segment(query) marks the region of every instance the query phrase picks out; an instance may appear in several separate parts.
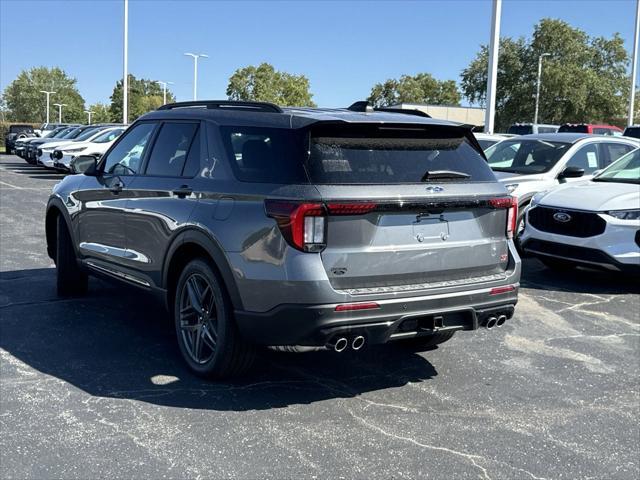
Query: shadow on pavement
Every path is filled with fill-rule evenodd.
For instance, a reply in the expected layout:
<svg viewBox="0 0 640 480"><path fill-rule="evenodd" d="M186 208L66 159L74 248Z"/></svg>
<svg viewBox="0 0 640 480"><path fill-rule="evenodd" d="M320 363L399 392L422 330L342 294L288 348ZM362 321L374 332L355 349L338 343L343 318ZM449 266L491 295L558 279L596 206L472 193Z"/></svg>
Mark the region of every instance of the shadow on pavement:
<svg viewBox="0 0 640 480"><path fill-rule="evenodd" d="M535 258L523 258L523 273L520 285L525 288L549 291L560 291L596 294L611 294L640 293L640 283L637 276L615 272L577 268L566 271L551 270Z"/></svg>
<svg viewBox="0 0 640 480"><path fill-rule="evenodd" d="M433 365L421 356L406 348L392 345L366 349L356 355L319 352L300 354L262 352L251 375L230 383L218 383L203 380L192 375L183 364L165 311L151 298L137 291L95 280L91 281L89 295L80 299L58 299L55 295L55 271L51 268L0 273L0 347L30 367L69 383L95 396L134 399L160 405L201 409L245 411L284 407L295 404L307 404L333 398L352 398L365 392L403 386L407 383L427 380L438 375Z"/></svg>

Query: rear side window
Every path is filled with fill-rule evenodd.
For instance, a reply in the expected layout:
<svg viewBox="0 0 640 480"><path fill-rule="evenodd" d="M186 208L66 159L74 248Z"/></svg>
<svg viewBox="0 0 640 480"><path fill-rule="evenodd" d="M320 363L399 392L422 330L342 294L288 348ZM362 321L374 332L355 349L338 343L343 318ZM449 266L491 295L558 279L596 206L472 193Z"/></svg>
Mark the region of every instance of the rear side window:
<svg viewBox="0 0 640 480"><path fill-rule="evenodd" d="M640 127L629 127L624 131L624 135L627 136L636 138L640 138Z"/></svg>
<svg viewBox="0 0 640 480"><path fill-rule="evenodd" d="M607 165L619 159L619 158L633 150L633 147L624 144L614 143L606 143L601 145L601 149L602 148L606 149L607 153L608 161ZM603 164L602 167L607 166Z"/></svg>
<svg viewBox="0 0 640 480"><path fill-rule="evenodd" d="M161 128L153 147L145 173L148 175L159 176L169 176L178 177L182 176L183 169L194 138L199 127L199 123L164 123Z"/></svg>
<svg viewBox="0 0 640 480"><path fill-rule="evenodd" d="M227 151L232 169L236 177L241 181L263 183L308 183L303 166L304 153L303 142L304 136L300 131L286 129L248 127L221 127L220 131Z"/></svg>
<svg viewBox="0 0 640 480"><path fill-rule="evenodd" d="M349 127L325 126L312 130L309 142L309 157L306 165L310 181L319 184L388 184L421 183L427 176L427 172L453 172L464 178L442 178L437 182L450 181L485 182L495 181L495 177L484 158L467 140L462 130L435 126L424 128L355 126Z"/></svg>

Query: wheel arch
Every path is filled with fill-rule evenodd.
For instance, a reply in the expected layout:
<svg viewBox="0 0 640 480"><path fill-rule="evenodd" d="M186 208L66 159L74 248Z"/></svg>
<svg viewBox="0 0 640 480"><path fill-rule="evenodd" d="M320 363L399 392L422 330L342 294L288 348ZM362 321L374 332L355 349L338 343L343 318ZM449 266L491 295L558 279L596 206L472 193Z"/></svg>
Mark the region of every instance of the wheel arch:
<svg viewBox="0 0 640 480"><path fill-rule="evenodd" d="M71 227L71 225L67 210L60 199L56 197L52 197L47 204L45 219L45 231L47 247L47 253L50 258L55 261L56 257L57 229L57 220L60 215L63 218L70 234L72 240L75 239L74 231ZM72 241L74 249L77 254L77 249L76 242Z"/></svg>
<svg viewBox="0 0 640 480"><path fill-rule="evenodd" d="M166 292L166 307L171 312L174 291L176 287L179 273L190 260L200 257L204 257L210 260L222 280L233 305L233 309L242 309L242 302L230 264L222 248L211 235L196 228L190 228L178 234L170 245L163 263L162 278L162 287Z"/></svg>

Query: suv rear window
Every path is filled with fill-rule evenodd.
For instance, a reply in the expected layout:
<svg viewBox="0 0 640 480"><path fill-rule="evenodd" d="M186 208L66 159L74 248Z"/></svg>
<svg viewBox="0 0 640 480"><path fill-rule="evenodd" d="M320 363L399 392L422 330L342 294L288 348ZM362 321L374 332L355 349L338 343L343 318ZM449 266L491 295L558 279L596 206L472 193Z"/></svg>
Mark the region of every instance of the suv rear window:
<svg viewBox="0 0 640 480"><path fill-rule="evenodd" d="M625 131L624 130L624 135L629 137L640 138L640 127L627 127Z"/></svg>
<svg viewBox="0 0 640 480"><path fill-rule="evenodd" d="M562 125L558 130L559 133L567 133L565 132L574 133L589 133L588 131L588 127L585 125Z"/></svg>
<svg viewBox="0 0 640 480"><path fill-rule="evenodd" d="M307 167L308 174L312 183L321 184L393 184L420 183L427 172L448 171L458 172L469 177L464 179L438 180L439 182L448 181L486 182L495 180L493 173L480 153L471 146L461 130L437 127L421 128L387 127L352 127L348 128L331 126L312 129Z"/></svg>
<svg viewBox="0 0 640 480"><path fill-rule="evenodd" d="M32 126L26 125L11 125L9 128L9 133L33 132L33 130Z"/></svg>
<svg viewBox="0 0 640 480"><path fill-rule="evenodd" d="M534 131L531 125L513 125L511 126L510 126L507 133L517 135L525 135L530 134Z"/></svg>

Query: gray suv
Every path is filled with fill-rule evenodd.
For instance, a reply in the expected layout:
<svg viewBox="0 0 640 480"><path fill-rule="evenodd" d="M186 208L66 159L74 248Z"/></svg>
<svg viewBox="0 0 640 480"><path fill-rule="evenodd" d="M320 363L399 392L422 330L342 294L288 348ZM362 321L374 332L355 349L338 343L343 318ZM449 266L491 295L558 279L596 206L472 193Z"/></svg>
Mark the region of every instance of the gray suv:
<svg viewBox="0 0 640 480"><path fill-rule="evenodd" d="M495 178L469 126L432 119L419 112L375 109L358 102L347 109L281 108L273 104L252 102L205 101L170 104L139 118L100 159L77 156L73 167L82 174L69 176L56 186L45 211L48 254L56 262L58 294L65 296L85 293L88 274L113 279L157 294L174 318L179 348L189 367L198 374L218 378L240 374L251 365L257 344L289 350L330 349L339 352L404 339L428 348L451 338L456 331L499 326L513 315L520 280L520 261L512 240L518 204Z"/></svg>

